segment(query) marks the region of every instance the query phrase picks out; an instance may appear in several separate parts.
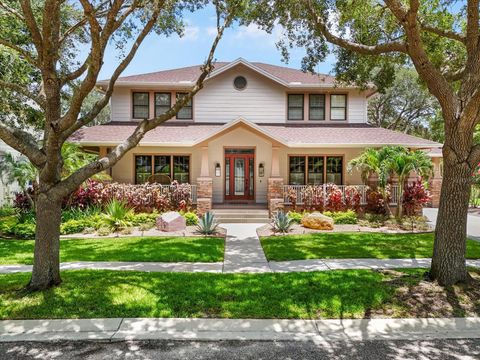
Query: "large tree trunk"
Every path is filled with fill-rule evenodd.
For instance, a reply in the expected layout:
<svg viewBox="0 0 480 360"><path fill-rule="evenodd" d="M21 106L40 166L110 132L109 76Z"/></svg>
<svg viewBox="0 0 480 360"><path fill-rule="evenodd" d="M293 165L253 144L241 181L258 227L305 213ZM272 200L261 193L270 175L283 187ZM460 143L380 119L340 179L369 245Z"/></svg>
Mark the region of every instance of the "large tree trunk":
<svg viewBox="0 0 480 360"><path fill-rule="evenodd" d="M441 285L448 286L460 282L464 282L469 281L470 277L467 271L465 258L466 252L466 236L467 220L469 199L471 188L471 170L467 164L456 157L446 156L444 159L444 171L441 192L441 196L435 234L434 250L430 274L431 278L438 281Z"/></svg>
<svg viewBox="0 0 480 360"><path fill-rule="evenodd" d="M33 291L46 289L61 283L59 264L60 229L61 219L61 201L52 196L47 193L39 193L36 200L36 231L34 257L34 262L31 280L28 285L28 289Z"/></svg>

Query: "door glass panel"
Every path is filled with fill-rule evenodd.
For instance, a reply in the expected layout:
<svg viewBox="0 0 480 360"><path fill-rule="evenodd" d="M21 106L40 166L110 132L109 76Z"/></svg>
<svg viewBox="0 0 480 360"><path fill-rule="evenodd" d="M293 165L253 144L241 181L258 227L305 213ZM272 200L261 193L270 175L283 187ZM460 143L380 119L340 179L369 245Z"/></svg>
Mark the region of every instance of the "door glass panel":
<svg viewBox="0 0 480 360"><path fill-rule="evenodd" d="M251 158L249 160L249 196L253 196L254 194L254 160L255 159Z"/></svg>
<svg viewBox="0 0 480 360"><path fill-rule="evenodd" d="M245 191L245 160L242 158L235 158L234 161L234 168L235 184L234 195L239 196L243 196Z"/></svg>
<svg viewBox="0 0 480 360"><path fill-rule="evenodd" d="M230 194L230 158L226 158L225 161L225 186L226 196L229 196Z"/></svg>

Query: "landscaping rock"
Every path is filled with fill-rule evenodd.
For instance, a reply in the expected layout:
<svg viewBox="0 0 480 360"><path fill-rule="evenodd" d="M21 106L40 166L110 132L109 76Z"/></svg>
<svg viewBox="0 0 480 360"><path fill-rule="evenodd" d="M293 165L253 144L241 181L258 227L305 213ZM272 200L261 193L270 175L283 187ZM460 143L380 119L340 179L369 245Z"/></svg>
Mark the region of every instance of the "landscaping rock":
<svg viewBox="0 0 480 360"><path fill-rule="evenodd" d="M184 217L178 212L171 211L162 214L158 217L156 221L157 229L162 231L169 232L182 231L186 229L186 221Z"/></svg>
<svg viewBox="0 0 480 360"><path fill-rule="evenodd" d="M307 214L302 218L301 222L303 226L308 228L320 230L333 230L333 226L334 222L333 219L318 212L312 212L314 213Z"/></svg>

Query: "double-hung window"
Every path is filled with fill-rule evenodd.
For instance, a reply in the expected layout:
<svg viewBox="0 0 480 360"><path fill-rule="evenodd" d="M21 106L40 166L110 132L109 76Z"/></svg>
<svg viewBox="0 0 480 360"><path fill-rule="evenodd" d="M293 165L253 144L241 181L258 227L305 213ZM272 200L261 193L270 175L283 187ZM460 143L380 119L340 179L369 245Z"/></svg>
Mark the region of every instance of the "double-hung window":
<svg viewBox="0 0 480 360"><path fill-rule="evenodd" d="M147 119L149 116L149 93L147 92L134 92L133 95L133 113L132 115L134 119Z"/></svg>
<svg viewBox="0 0 480 360"><path fill-rule="evenodd" d="M303 120L304 118L304 95L302 94L289 94L288 97L288 120Z"/></svg>
<svg viewBox="0 0 480 360"><path fill-rule="evenodd" d="M193 119L193 103L191 98L179 111L177 114L176 118L178 119L189 120ZM183 97L187 95L187 93L177 93L176 96L177 101L181 99Z"/></svg>
<svg viewBox="0 0 480 360"><path fill-rule="evenodd" d="M330 119L333 120L346 120L347 100L347 95L343 94L339 94L333 95L333 93L330 97Z"/></svg>
<svg viewBox="0 0 480 360"><path fill-rule="evenodd" d="M156 117L163 114L169 110L171 106L171 93L167 92L158 92L156 93L155 94L155 117Z"/></svg>
<svg viewBox="0 0 480 360"><path fill-rule="evenodd" d="M323 94L310 94L309 97L309 120L325 120L325 95Z"/></svg>

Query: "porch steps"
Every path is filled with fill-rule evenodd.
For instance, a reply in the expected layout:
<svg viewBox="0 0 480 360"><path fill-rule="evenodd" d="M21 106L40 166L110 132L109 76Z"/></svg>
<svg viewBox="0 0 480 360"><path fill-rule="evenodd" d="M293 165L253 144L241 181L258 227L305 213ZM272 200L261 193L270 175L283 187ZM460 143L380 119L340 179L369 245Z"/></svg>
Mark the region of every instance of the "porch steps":
<svg viewBox="0 0 480 360"><path fill-rule="evenodd" d="M215 207L212 211L215 216L216 220L219 224L226 223L269 223L270 221L269 217L268 210L264 209L243 209L239 208L231 209L215 209Z"/></svg>

